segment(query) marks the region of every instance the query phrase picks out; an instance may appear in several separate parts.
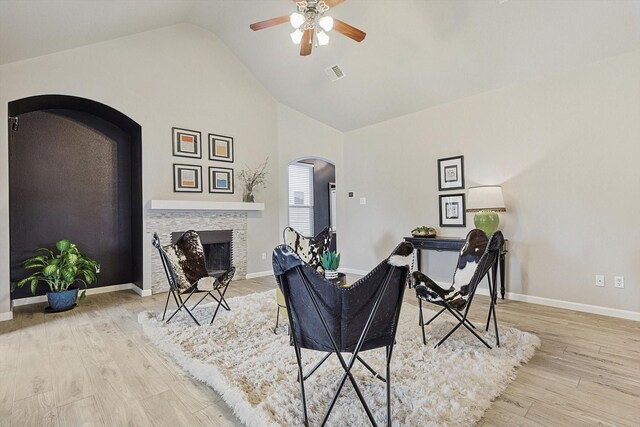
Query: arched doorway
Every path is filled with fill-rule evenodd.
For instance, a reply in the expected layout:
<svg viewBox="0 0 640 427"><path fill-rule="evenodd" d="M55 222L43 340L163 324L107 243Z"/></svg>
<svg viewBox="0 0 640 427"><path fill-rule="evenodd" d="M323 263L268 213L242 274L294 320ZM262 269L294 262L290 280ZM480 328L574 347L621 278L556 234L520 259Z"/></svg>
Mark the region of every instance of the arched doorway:
<svg viewBox="0 0 640 427"><path fill-rule="evenodd" d="M335 222L335 192L336 188L335 177L335 165L328 160L310 157L296 160L288 164L288 197L289 201L288 218L288 225L305 235L315 235L327 227L331 227L334 233L332 241L331 250L336 250L337 244L337 230Z"/></svg>
<svg viewBox="0 0 640 427"><path fill-rule="evenodd" d="M20 263L37 247L52 247L57 240L68 239L77 244L82 251L102 265L99 280L92 287L129 283L142 287L142 185L141 162L141 127L129 117L106 105L87 99L61 95L41 95L9 102L10 127L9 132L10 264L10 280L15 282L26 275ZM14 291L13 299L31 296L29 289L25 288ZM41 286L38 293L43 294L46 289Z"/></svg>

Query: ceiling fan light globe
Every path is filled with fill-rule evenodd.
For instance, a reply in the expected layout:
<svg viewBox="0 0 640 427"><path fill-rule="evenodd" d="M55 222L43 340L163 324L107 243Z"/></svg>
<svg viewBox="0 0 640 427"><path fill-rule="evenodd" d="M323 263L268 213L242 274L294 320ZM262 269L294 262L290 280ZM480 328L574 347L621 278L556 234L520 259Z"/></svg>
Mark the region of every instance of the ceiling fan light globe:
<svg viewBox="0 0 640 427"><path fill-rule="evenodd" d="M322 28L323 30L328 32L329 31L333 28L334 22L333 18L329 16L323 16L318 22L318 23Z"/></svg>
<svg viewBox="0 0 640 427"><path fill-rule="evenodd" d="M301 43L301 38L302 40L303 33L300 29L296 29L295 31L290 34L291 40L292 38L293 43L297 45Z"/></svg>
<svg viewBox="0 0 640 427"><path fill-rule="evenodd" d="M292 27L298 29L305 21L305 17L301 14L297 12L295 12L290 15L290 23Z"/></svg>
<svg viewBox="0 0 640 427"><path fill-rule="evenodd" d="M330 38L325 32L321 31L320 30L317 34L317 37L318 45L321 46L327 45L329 42Z"/></svg>

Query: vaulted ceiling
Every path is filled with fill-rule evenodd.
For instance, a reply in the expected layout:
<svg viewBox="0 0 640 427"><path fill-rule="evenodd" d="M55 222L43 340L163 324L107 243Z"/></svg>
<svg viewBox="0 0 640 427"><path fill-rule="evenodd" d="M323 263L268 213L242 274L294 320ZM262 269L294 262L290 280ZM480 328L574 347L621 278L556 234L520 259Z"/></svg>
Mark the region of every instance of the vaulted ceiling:
<svg viewBox="0 0 640 427"><path fill-rule="evenodd" d="M188 22L202 27L217 35L280 102L342 131L347 131L497 88L571 69L628 51L640 48L640 0L549 1L523 0L348 0L327 13L366 31L367 38L360 44L333 32L328 46L314 48L312 56L299 57L299 48L291 43L289 34L293 29L286 24L256 32L249 30L249 23L292 13L296 8L292 0L224 0L202 1L176 0L48 0L0 0L0 65L178 23ZM323 70L336 63L344 70L347 77L332 83Z"/></svg>

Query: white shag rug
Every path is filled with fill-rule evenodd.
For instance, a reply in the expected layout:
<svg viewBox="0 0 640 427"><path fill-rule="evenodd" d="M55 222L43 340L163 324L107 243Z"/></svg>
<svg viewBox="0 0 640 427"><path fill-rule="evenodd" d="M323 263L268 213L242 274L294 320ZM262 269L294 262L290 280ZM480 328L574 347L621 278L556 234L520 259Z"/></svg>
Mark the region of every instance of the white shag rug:
<svg viewBox="0 0 640 427"><path fill-rule="evenodd" d="M230 299L231 313L221 309L213 325L208 325L215 307L210 305L197 308L193 314L205 324L199 327L185 314L179 312L169 324L160 321L162 312L148 311L140 313L139 320L145 333L157 347L166 353L195 378L209 385L219 393L241 421L248 426L289 426L302 425L302 409L295 354L286 334L274 335L273 330L276 312L274 290ZM445 313L425 328L428 344L423 346L416 307L405 303L402 309L391 366L392 423L399 426L473 426L491 403L515 377L517 367L531 358L541 342L535 335L506 327L500 327L501 347L490 350L462 327L437 350L432 347L454 324ZM310 425L319 425L343 371L334 354L305 384ZM347 381L328 421L330 426L365 426L370 424L351 384ZM357 362L352 371L379 425L386 425L386 386ZM364 360L384 376L385 370L385 352L383 348L360 353ZM302 349L302 357L306 372L322 357L323 353ZM482 336L492 345L495 341L493 336L478 325ZM425 309L426 320L435 313Z"/></svg>

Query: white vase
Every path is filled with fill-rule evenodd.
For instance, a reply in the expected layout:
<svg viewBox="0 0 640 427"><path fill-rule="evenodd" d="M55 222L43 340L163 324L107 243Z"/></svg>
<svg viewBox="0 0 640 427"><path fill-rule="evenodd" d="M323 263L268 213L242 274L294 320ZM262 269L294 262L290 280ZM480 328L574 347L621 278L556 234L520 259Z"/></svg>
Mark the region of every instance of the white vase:
<svg viewBox="0 0 640 427"><path fill-rule="evenodd" d="M329 280L338 278L338 271L336 270L326 270L325 273L325 278Z"/></svg>

